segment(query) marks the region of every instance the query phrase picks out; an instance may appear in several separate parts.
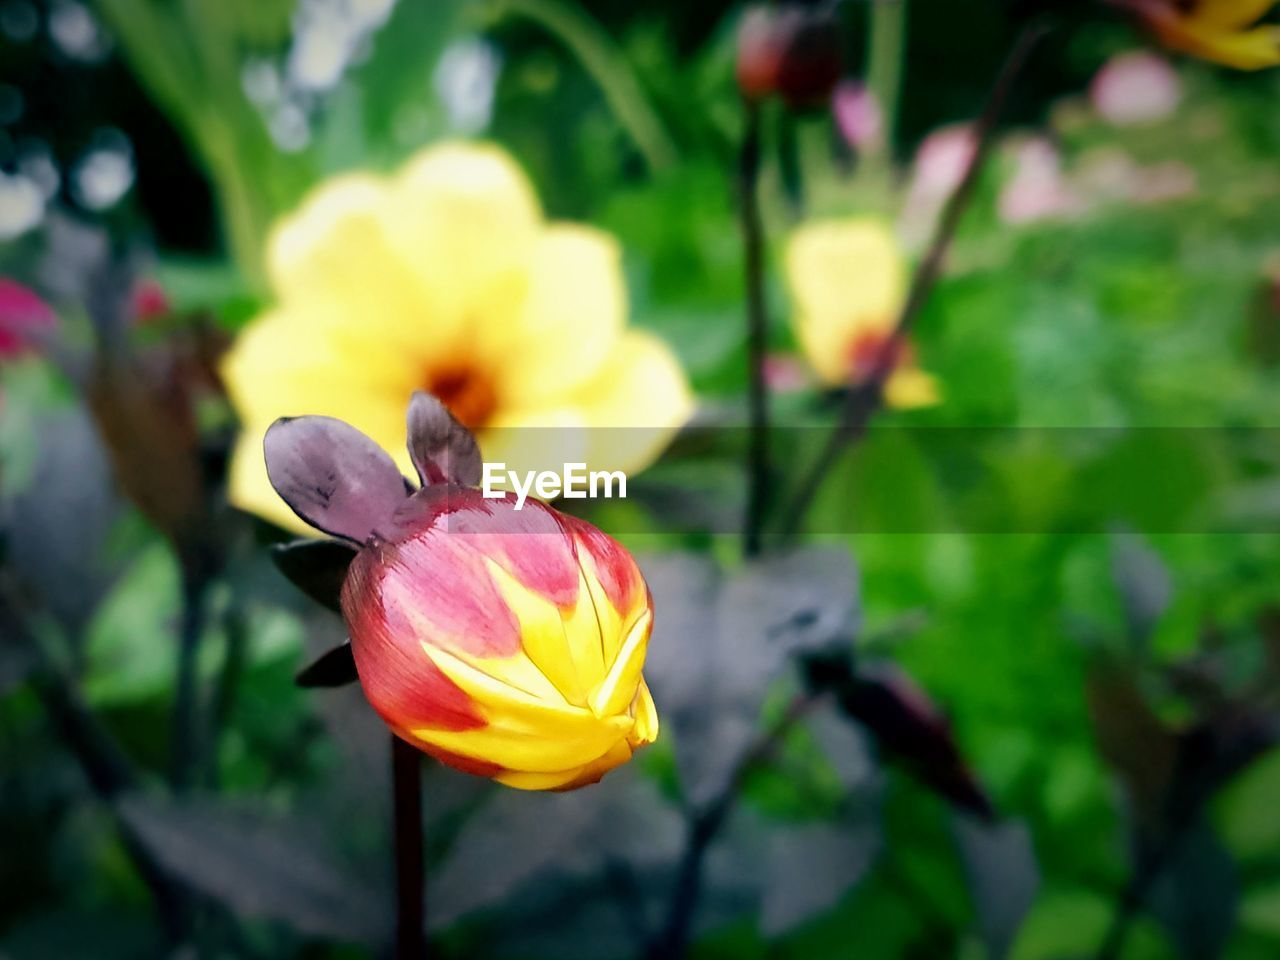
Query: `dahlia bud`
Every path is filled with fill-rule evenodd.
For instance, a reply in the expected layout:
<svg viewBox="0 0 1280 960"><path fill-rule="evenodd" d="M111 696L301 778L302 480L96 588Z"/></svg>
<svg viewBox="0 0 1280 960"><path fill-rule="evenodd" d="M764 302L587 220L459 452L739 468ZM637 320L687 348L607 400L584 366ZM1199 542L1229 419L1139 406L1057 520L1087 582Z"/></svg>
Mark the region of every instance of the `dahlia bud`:
<svg viewBox="0 0 1280 960"><path fill-rule="evenodd" d="M423 486L411 495L389 456L355 428L323 416L277 421L265 438L268 474L277 492L306 522L359 545L341 588L341 609L351 634L350 650L365 696L396 735L448 765L522 789L569 789L594 782L658 735L657 713L641 673L653 620L650 592L631 554L601 531L531 499L518 511L513 496L490 500L474 488L481 466L474 438L435 399L416 393L410 408L410 451Z"/></svg>
<svg viewBox="0 0 1280 960"><path fill-rule="evenodd" d="M795 4L785 4L777 7L756 6L748 10L739 29L736 74L741 92L749 99L761 99L777 92L792 108L811 107L825 102L838 81L841 67L838 20L830 9L815 9Z"/></svg>

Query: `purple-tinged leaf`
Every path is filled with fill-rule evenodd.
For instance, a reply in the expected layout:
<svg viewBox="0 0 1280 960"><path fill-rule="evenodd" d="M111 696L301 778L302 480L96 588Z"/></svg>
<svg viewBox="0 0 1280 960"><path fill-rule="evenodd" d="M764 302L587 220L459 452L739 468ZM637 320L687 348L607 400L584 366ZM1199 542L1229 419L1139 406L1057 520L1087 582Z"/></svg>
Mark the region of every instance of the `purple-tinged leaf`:
<svg viewBox="0 0 1280 960"><path fill-rule="evenodd" d="M760 924L766 935L773 937L791 930L829 910L867 874L881 845L874 823L869 821L854 825L824 823L785 825L775 828L769 838L766 874L770 879L763 889Z"/></svg>
<svg viewBox="0 0 1280 960"><path fill-rule="evenodd" d="M957 806L989 821L995 816L990 800L962 757L946 719L927 696L906 674L896 671L875 676L854 672L851 661L847 657L842 664L834 654L809 657L803 665L806 681L812 691L834 693L837 704L847 716L863 725L874 738L882 753L902 763L913 776Z"/></svg>
<svg viewBox="0 0 1280 960"><path fill-rule="evenodd" d="M1170 604L1173 594L1173 588L1170 573L1158 554L1139 537L1131 533L1121 533L1113 538L1111 556L1112 576L1122 603L1131 638L1140 648L1144 646Z"/></svg>
<svg viewBox="0 0 1280 960"><path fill-rule="evenodd" d="M423 486L448 483L471 487L479 485L482 474L482 459L475 437L438 399L419 390L412 397L407 416L408 450Z"/></svg>
<svg viewBox="0 0 1280 960"><path fill-rule="evenodd" d="M275 546L270 553L280 572L310 598L340 614L340 593L349 566L356 553L347 543L333 540L302 540Z"/></svg>
<svg viewBox="0 0 1280 960"><path fill-rule="evenodd" d="M330 688L346 686L359 680L350 640L327 651L297 674L295 681L298 686L306 688Z"/></svg>
<svg viewBox="0 0 1280 960"><path fill-rule="evenodd" d="M379 945L392 925L385 896L364 878L353 877L345 862L328 842L332 832L323 824L308 823L295 816L284 819L257 809L201 798L165 802L143 795L127 795L118 802L117 810L131 836L174 878L184 885L227 906L241 916L281 921L306 936Z"/></svg>
<svg viewBox="0 0 1280 960"><path fill-rule="evenodd" d="M1086 677L1085 693L1099 752L1126 783L1135 806L1139 821L1147 826L1162 821L1179 762L1179 742L1177 734L1164 723L1148 703L1137 681L1133 667L1100 657L1091 667Z"/></svg>
<svg viewBox="0 0 1280 960"><path fill-rule="evenodd" d="M1021 821L1008 821L997 824L983 824L967 818L955 818L954 825L958 850L976 912L977 929L986 947L986 955L995 958L1008 957L1018 932L1037 897L1041 882L1032 836L1027 824Z"/></svg>
<svg viewBox="0 0 1280 960"><path fill-rule="evenodd" d="M405 500L405 482L390 456L370 438L339 419L317 416L278 419L267 431L263 445L269 479L278 494L303 521L325 532L363 545Z"/></svg>

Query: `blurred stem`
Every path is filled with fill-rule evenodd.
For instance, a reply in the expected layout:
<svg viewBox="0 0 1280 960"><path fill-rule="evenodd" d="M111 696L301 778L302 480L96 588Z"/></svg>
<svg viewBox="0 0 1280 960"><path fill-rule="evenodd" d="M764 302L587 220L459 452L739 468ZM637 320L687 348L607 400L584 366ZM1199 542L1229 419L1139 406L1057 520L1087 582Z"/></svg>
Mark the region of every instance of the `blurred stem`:
<svg viewBox="0 0 1280 960"><path fill-rule="evenodd" d="M208 593L208 580L189 569L183 575L182 608L178 642L177 668L172 740L171 779L175 791L183 791L191 787L198 764L198 754L202 747L198 731L199 717L198 652L204 628Z"/></svg>
<svg viewBox="0 0 1280 960"><path fill-rule="evenodd" d="M676 960L685 956L697 908L704 860L708 849L727 820L749 775L772 755L797 722L817 703L819 698L806 692L795 695L781 719L759 734L739 759L723 791L705 807L690 817L683 856L677 870L666 926L658 941L648 951L652 960Z"/></svg>
<svg viewBox="0 0 1280 960"><path fill-rule="evenodd" d="M420 754L415 748L393 734L391 738L394 824L393 828L397 905L395 960L423 960L427 955L425 935L425 877Z"/></svg>
<svg viewBox="0 0 1280 960"><path fill-rule="evenodd" d="M189 923L186 899L181 889L168 878L162 869L115 815L114 800L137 787L137 777L127 756L86 705L70 679L30 624L30 616L16 585L0 570L0 631L8 641L22 644L32 660L31 686L57 733L75 758L92 792L109 810L121 837L122 847L153 899L166 937L173 944L182 943Z"/></svg>
<svg viewBox="0 0 1280 960"><path fill-rule="evenodd" d="M578 6L561 0L492 0L495 16L521 16L537 23L561 41L597 83L618 120L625 129L651 170L659 171L671 168L677 159L675 146L627 62L623 52L600 25Z"/></svg>
<svg viewBox="0 0 1280 960"><path fill-rule="evenodd" d="M799 491L783 517L782 533L787 539L795 536L825 477L844 447L862 436L871 418L882 406L884 385L918 316L933 290L957 230L972 201L977 183L994 144L997 124L1010 94L1036 46L1048 30L1042 23L1033 22L1023 27L1004 63L974 129L974 147L962 178L944 208L925 256L916 270L904 304L893 331L882 346L872 375L850 389L838 423L830 433L817 460L802 480Z"/></svg>
<svg viewBox="0 0 1280 960"><path fill-rule="evenodd" d="M234 713L247 656L248 646L248 627L243 612L233 603L224 616L225 650L223 665L212 709L210 736L210 778L215 786L219 778L218 760L216 748L223 730L227 729Z"/></svg>
<svg viewBox="0 0 1280 960"><path fill-rule="evenodd" d="M882 138L876 149L875 155L882 166L887 165L892 156L900 104L905 46L908 0L874 0L870 9L870 25L867 54L868 60L867 81L868 89L881 112Z"/></svg>
<svg viewBox="0 0 1280 960"><path fill-rule="evenodd" d="M759 206L758 183L761 160L761 119L759 103L749 100L746 104L746 122L739 160L739 213L744 251L749 391L748 395L749 425L747 468L748 489L744 527L744 554L750 558L760 553L769 473L768 430L768 400L765 370L767 331L763 267L764 230Z"/></svg>

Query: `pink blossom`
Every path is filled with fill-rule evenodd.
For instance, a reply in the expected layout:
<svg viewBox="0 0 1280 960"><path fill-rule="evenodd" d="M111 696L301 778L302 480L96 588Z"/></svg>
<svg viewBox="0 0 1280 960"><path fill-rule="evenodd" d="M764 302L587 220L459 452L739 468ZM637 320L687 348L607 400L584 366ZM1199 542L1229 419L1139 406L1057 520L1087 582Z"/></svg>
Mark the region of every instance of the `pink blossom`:
<svg viewBox="0 0 1280 960"><path fill-rule="evenodd" d="M843 81L835 89L832 99L832 109L838 128L848 145L855 150L863 150L880 144L883 124L883 116L878 102L872 93L862 84L856 81Z"/></svg>
<svg viewBox="0 0 1280 960"><path fill-rule="evenodd" d="M1032 138L1017 147L1015 173L1001 191L998 203L999 216L1007 223L1023 223L1063 214L1078 208L1079 202L1069 189L1062 173L1060 156L1054 146L1045 138Z"/></svg>
<svg viewBox="0 0 1280 960"><path fill-rule="evenodd" d="M0 277L0 359L12 358L37 348L42 344L56 324L56 317L48 304L29 288L7 278Z"/></svg>
<svg viewBox="0 0 1280 960"><path fill-rule="evenodd" d="M779 393L796 392L807 388L811 382L807 367L800 359L789 353L775 352L767 355L764 360L764 378L770 390Z"/></svg>
<svg viewBox="0 0 1280 960"><path fill-rule="evenodd" d="M1130 52L1113 57L1094 77L1090 89L1090 98L1097 113L1113 125L1124 126L1155 122L1169 116L1176 108L1182 97L1181 83L1175 70L1163 58L1148 52Z"/></svg>

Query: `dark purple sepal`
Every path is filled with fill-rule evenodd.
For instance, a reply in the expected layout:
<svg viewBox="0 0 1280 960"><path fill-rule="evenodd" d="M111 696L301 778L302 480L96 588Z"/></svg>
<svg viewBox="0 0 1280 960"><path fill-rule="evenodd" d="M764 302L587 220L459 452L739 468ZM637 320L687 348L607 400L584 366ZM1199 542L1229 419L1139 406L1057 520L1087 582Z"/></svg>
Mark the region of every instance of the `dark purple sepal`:
<svg viewBox="0 0 1280 960"><path fill-rule="evenodd" d="M298 673L295 679L297 686L305 688L332 688L346 686L359 680L351 643L347 641L323 654Z"/></svg>
<svg viewBox="0 0 1280 960"><path fill-rule="evenodd" d="M349 566L357 551L344 541L330 540L300 540L274 546L271 552L272 559L284 576L309 597L332 610L340 613L340 593Z"/></svg>
<svg viewBox="0 0 1280 960"><path fill-rule="evenodd" d="M267 431L263 444L268 478L279 495L301 519L321 531L363 545L405 499L405 482L390 456L370 438L342 421L320 415L278 419Z"/></svg>
<svg viewBox="0 0 1280 960"><path fill-rule="evenodd" d="M408 449L422 485L453 484L470 487L479 486L482 474L482 459L476 439L469 429L459 422L439 400L419 390L412 397L407 416Z"/></svg>

